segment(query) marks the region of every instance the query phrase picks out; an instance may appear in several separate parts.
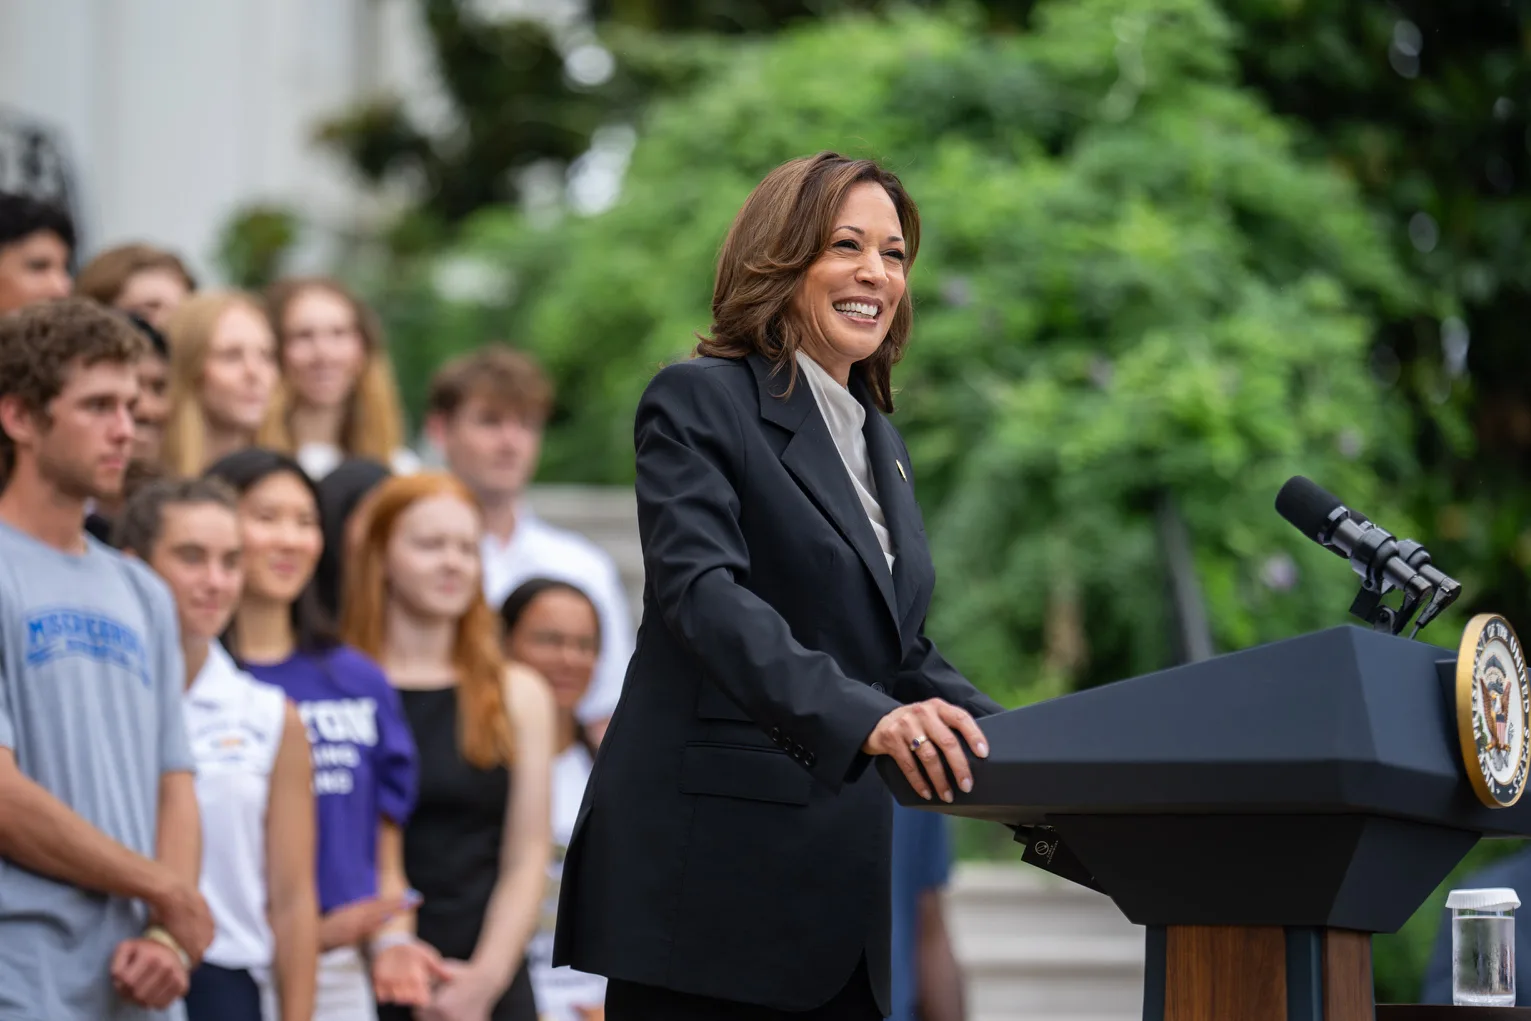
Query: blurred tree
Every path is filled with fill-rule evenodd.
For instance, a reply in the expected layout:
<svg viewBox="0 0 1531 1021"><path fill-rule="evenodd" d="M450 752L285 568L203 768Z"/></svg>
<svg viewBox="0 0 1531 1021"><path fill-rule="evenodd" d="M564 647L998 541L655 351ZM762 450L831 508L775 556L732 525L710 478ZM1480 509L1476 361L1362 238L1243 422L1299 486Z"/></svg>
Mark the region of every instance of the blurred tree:
<svg viewBox="0 0 1531 1021"><path fill-rule="evenodd" d="M1414 444L1426 472L1406 494L1439 558L1463 575L1470 603L1531 620L1531 488L1521 482L1531 467L1531 362L1519 356L1524 323L1531 317L1531 265L1522 243L1531 227L1531 168L1531 59L1531 1L1475 0L1448 8L1413 0L1383 6L1330 0L1221 0L1230 28L1224 52L1236 60L1240 80L1258 89L1276 113L1296 118L1294 142L1305 155L1337 162L1388 221L1386 234L1423 297L1405 314L1387 321L1375 337L1374 370L1410 401L1412 421L1392 440ZM598 89L573 84L552 32L534 23L478 18L465 0L419 0L446 88L463 122L450 139L432 140L408 122L398 101L379 101L328 126L325 133L372 182L406 172L420 183L421 204L398 222L393 239L397 250L427 251L476 208L517 197L515 170L545 159L564 166L584 151L599 123L631 115L648 96L686 87L716 67L723 51L707 33L765 33L811 18L888 5L892 0L597 0L589 8L619 58L615 79ZM983 0L979 8L990 28L1029 26L1036 0Z"/></svg>
<svg viewBox="0 0 1531 1021"><path fill-rule="evenodd" d="M800 20L869 10L881 6L880 0L592 0L591 13L599 22L613 21L654 31L669 32L703 31L730 34L773 32Z"/></svg>
<svg viewBox="0 0 1531 1021"><path fill-rule="evenodd" d="M1531 486L1531 361L1524 356L1526 323L1531 320L1531 263L1524 240L1531 232L1531 4L1523 0L1476 0L1445 6L1415 0L1361 5L1337 0L1223 0L1242 29L1237 51L1246 80L1261 91L1276 111L1302 122L1301 148L1336 161L1389 218L1388 237L1426 300L1420 314L1392 319L1379 334L1375 365L1412 404L1411 433L1425 472L1408 494L1438 562L1460 573L1469 605L1506 614L1531 626Z"/></svg>
<svg viewBox="0 0 1531 1021"><path fill-rule="evenodd" d="M286 207L263 204L256 204L241 208L233 215L220 233L216 257L218 268L231 286L253 290L260 290L281 274L287 258L299 238L300 218L296 212Z"/></svg>
<svg viewBox="0 0 1531 1021"><path fill-rule="evenodd" d="M1230 25L1204 0L1077 0L1040 9L1034 33L993 37L978 19L914 14L851 18L793 29L773 43L741 45L726 70L691 94L655 105L635 150L620 203L605 214L540 226L502 209L471 218L448 263L493 268L505 283L490 300L446 300L431 276L391 283L415 327L395 315L395 335L442 350L501 336L539 352L563 391L546 452L544 477L619 482L631 479L631 412L650 375L662 362L684 356L708 323L713 261L725 227L756 180L783 159L822 147L884 158L924 205L925 243L912 277L920 328L896 382L904 388L896 420L910 442L943 582L934 629L976 681L1010 703L1166 666L1175 656L1159 533L1160 509L1173 505L1187 523L1218 649L1228 649L1344 620L1350 573L1275 517L1270 500L1289 473L1311 473L1395 522L1375 480L1408 476L1409 451L1386 445L1405 425L1387 410L1367 367L1374 316L1413 307L1402 273L1343 173L1296 157L1290 131L1237 86Z"/></svg>
<svg viewBox="0 0 1531 1021"><path fill-rule="evenodd" d="M420 251L440 242L445 229L481 207L518 199L518 172L544 159L566 165L587 149L593 133L619 106L615 98L630 90L579 84L569 78L555 30L539 21L486 18L465 0L420 0L421 17L434 51L434 67L457 122L440 135L413 122L401 97L381 96L320 126L318 138L341 152L366 182L378 186L392 179L408 181L418 203L397 224L392 241L402 251Z"/></svg>

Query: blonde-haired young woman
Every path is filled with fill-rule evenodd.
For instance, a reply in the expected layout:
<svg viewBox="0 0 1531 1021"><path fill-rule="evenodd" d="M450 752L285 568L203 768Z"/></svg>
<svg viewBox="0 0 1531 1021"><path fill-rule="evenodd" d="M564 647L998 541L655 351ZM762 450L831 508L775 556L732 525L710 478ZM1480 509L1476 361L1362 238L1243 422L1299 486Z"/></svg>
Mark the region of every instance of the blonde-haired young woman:
<svg viewBox="0 0 1531 1021"><path fill-rule="evenodd" d="M404 444L404 425L396 383L380 324L373 312L340 282L324 277L295 277L277 281L266 291L267 310L278 341L278 359L285 386L277 409L261 435L262 445L293 455L314 479L321 479L348 457L363 457L389 466L397 474L410 474L421 464Z"/></svg>
<svg viewBox="0 0 1531 1021"><path fill-rule="evenodd" d="M416 916L416 935L456 964L433 992L432 1005L443 1017L535 1021L536 1011L525 955L538 921L550 854L550 791L555 708L545 682L532 671L508 667L499 648L497 618L483 599L480 562L481 516L469 490L452 475L432 472L389 479L370 498L357 547L349 552L343 638L377 660L402 698L419 757L419 797L404 833L404 873L423 899ZM411 1016L382 1009L383 1021Z"/></svg>
<svg viewBox="0 0 1531 1021"><path fill-rule="evenodd" d="M166 329L171 355L169 390L170 413L162 446L162 459L167 472L180 477L195 476L225 455L253 445L263 424L273 412L280 383L276 357L276 339L258 299L244 292L227 290L195 293L184 300L169 319Z"/></svg>

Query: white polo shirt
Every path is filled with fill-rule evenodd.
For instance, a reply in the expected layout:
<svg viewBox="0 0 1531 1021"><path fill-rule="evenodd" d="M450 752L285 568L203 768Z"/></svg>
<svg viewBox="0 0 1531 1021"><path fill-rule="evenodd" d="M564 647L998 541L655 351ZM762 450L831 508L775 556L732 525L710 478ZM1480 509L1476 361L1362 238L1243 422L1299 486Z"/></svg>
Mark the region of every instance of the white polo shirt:
<svg viewBox="0 0 1531 1021"><path fill-rule="evenodd" d="M516 525L508 543L486 534L481 544L485 595L495 613L514 588L532 578L545 577L573 584L588 595L596 607L603 642L592 681L575 714L586 723L609 717L615 709L634 644L634 628L626 596L616 565L607 553L583 535L547 524L523 504L517 514Z"/></svg>
<svg viewBox="0 0 1531 1021"><path fill-rule="evenodd" d="M218 966L233 969L264 968L273 962L274 940L267 918L266 822L270 777L284 729L286 697L280 688L257 680L238 668L219 642L212 642L206 662L182 701L183 713L196 766L196 790L203 834L200 888L215 921L215 937L204 957Z"/></svg>

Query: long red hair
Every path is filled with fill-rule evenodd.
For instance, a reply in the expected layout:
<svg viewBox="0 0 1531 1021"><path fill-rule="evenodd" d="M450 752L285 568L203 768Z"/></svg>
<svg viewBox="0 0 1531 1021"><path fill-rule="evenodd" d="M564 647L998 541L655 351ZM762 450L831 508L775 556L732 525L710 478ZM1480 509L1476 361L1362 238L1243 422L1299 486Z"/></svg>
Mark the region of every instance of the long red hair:
<svg viewBox="0 0 1531 1021"><path fill-rule="evenodd" d="M367 499L354 549L347 552L341 633L344 641L377 660L383 656L386 601L388 597L387 550L401 515L419 500L442 496L458 499L477 510L477 501L465 485L454 476L440 472L427 472L387 479ZM512 763L514 744L504 689L507 665L500 648L497 618L477 585L471 603L458 622L451 660L457 676L460 751L467 762L484 769Z"/></svg>

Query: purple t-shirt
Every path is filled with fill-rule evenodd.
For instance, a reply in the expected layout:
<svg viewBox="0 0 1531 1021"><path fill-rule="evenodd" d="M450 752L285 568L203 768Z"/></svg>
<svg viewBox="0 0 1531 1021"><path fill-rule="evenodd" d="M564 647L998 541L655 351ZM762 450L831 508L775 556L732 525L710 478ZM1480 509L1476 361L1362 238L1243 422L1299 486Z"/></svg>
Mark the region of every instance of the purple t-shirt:
<svg viewBox="0 0 1531 1021"><path fill-rule="evenodd" d="M279 686L297 706L311 746L317 813L317 892L322 913L377 893L377 838L380 815L403 825L413 808L416 791L416 752L400 699L377 664L352 647L340 646L324 652L301 652L278 664L241 663L255 678Z"/></svg>

